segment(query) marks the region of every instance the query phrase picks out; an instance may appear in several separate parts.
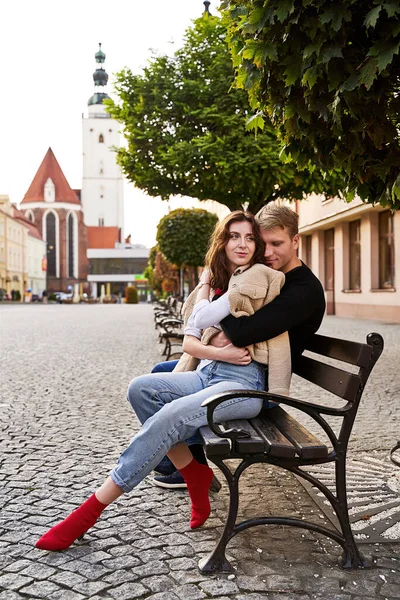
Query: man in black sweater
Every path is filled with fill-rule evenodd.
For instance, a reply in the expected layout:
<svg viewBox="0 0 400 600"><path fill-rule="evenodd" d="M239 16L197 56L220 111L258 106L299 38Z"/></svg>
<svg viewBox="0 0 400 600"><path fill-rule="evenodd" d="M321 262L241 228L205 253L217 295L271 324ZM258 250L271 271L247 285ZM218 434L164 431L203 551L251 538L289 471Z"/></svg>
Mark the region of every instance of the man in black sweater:
<svg viewBox="0 0 400 600"><path fill-rule="evenodd" d="M298 216L290 207L268 204L257 213L256 218L261 230L261 235L265 243L265 262L268 266L285 274L285 282L279 295L271 302L249 316L236 317L229 315L220 322L223 331L212 338L211 344L218 347L223 347L230 343L241 348L276 337L288 330L291 348L292 366L304 350L308 338L319 329L325 310L325 296L321 283L308 267L297 257L299 243L298 224ZM163 474L163 467L160 462L160 474L154 478L156 485L172 489L186 487L185 483L179 472L174 470L172 463L170 468L172 472L168 473L168 459L166 459L167 471ZM206 462L201 445L196 444L190 447L198 462ZM171 361L171 371L177 362Z"/></svg>
<svg viewBox="0 0 400 600"><path fill-rule="evenodd" d="M225 337L221 333L213 343L222 346L230 342L239 347L243 347L271 339L288 330L292 356L292 364L303 351L308 338L319 329L325 310L325 298L321 283L308 267L297 257L297 250L299 245L298 222L298 215L288 207L268 204L255 216L261 230L261 235L265 243L265 261L268 266L285 274L285 283L280 293L271 303L267 304L252 315L236 318L231 315L222 320L221 324Z"/></svg>

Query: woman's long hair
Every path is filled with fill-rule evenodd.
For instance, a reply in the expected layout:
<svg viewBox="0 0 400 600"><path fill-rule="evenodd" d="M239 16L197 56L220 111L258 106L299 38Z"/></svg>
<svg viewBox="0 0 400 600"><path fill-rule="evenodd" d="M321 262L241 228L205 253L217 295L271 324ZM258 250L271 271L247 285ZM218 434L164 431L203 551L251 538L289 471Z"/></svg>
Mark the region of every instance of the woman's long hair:
<svg viewBox="0 0 400 600"><path fill-rule="evenodd" d="M259 228L253 215L248 212L238 210L232 212L217 224L210 239L208 250L205 259L205 265L210 271L211 276L210 279L211 288L214 289L220 288L223 292L228 289L228 285L231 275L228 264L225 247L230 238L229 230L232 223L248 221L251 224L256 247L255 253L250 262L250 266L256 263L265 263L264 254L265 245L260 234Z"/></svg>

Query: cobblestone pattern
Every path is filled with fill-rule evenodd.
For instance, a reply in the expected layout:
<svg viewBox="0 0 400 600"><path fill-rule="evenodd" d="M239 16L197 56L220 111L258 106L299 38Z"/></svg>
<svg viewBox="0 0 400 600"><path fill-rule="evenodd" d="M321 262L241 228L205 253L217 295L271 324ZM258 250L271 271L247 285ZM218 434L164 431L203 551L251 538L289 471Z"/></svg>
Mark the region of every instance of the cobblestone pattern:
<svg viewBox="0 0 400 600"><path fill-rule="evenodd" d="M201 530L191 531L188 526L189 506L186 491L166 491L153 486L149 477L130 494L114 503L81 542L61 553L47 553L34 548L35 541L47 528L64 517L99 485L138 426L124 397L131 377L148 371L161 356L152 322L152 307L145 305L111 305L97 306L0 306L0 483L0 600L43 598L51 600L129 600L139 598L155 600L195 600L205 598L245 600L360 600L366 598L400 598L400 545L362 546L362 551L375 561L375 569L345 573L337 565L340 552L336 544L309 532L273 526L245 531L230 542L228 556L236 570L232 575L203 576L197 569L197 560L213 549L226 515L228 498L225 485L219 494L212 494L213 514ZM382 332L387 347L366 389L351 451L374 449L385 453L397 440L398 430L394 420L399 411L399 327L361 321L327 318L322 332L362 341L370 330ZM241 516L264 513L307 515L311 512L320 524L326 520L294 477L267 466L253 465L244 476L241 499ZM310 389L294 381L294 395L310 397Z"/></svg>

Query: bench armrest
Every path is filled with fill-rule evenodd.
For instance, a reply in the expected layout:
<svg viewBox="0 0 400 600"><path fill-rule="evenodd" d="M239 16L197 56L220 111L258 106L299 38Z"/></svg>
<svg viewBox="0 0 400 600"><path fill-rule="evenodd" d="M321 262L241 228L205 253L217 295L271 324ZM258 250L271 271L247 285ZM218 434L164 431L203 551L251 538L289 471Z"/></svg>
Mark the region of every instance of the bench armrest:
<svg viewBox="0 0 400 600"><path fill-rule="evenodd" d="M227 400L243 397L247 397L258 398L279 404L284 404L295 408L306 413L312 417L325 429L325 427L320 416L322 414L327 414L337 416L344 416L352 404L348 404L342 408L337 409L316 404L280 395L267 392L252 390L232 390L211 396L203 402L201 406L207 407L207 417L208 425L213 432L218 436L224 438L229 438L233 443L237 438L250 437L246 431L231 429L223 431L214 421L213 414L218 405Z"/></svg>

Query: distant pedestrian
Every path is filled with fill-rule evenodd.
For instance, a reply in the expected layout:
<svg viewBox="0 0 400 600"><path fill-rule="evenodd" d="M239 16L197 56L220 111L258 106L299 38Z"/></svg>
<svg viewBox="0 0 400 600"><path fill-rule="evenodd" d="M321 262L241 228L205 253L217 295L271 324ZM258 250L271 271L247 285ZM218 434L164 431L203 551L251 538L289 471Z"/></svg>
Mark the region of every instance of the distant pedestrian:
<svg viewBox="0 0 400 600"><path fill-rule="evenodd" d="M47 290L43 290L42 296L42 300L44 304L47 304L48 302L48 294Z"/></svg>

